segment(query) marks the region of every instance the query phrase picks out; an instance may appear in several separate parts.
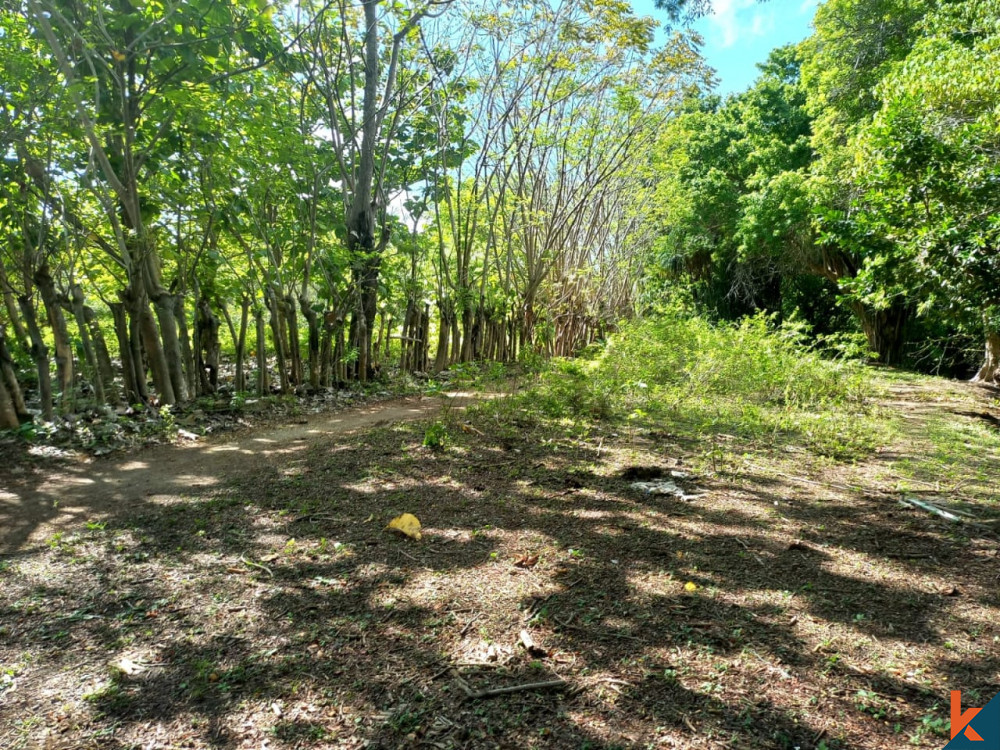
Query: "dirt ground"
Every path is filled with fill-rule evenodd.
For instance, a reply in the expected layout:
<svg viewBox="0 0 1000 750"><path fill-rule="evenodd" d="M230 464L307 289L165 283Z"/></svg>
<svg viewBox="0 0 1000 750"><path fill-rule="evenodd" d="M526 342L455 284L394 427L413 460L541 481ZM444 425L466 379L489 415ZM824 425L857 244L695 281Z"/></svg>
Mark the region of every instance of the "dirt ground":
<svg viewBox="0 0 1000 750"><path fill-rule="evenodd" d="M955 440L996 411L995 394L942 380L896 386L884 402L902 424L895 442L860 464L839 464L803 453L727 450L728 460L709 472L696 446L663 432L637 434L599 424L581 433L511 417L503 422L431 398L401 400L229 438L147 450L115 459L17 462L0 469L0 747L97 748L816 748L942 747L947 742L949 689L962 689L967 707L983 705L1000 690L1000 557L993 527L951 522L897 502L905 496L964 498L977 514L996 511L999 455L981 450L974 461L951 461L940 431L953 428ZM407 511L424 524L420 541L387 533L386 522ZM688 497L646 494L632 483L662 477L674 479ZM443 424L445 450L423 447L428 419Z"/></svg>

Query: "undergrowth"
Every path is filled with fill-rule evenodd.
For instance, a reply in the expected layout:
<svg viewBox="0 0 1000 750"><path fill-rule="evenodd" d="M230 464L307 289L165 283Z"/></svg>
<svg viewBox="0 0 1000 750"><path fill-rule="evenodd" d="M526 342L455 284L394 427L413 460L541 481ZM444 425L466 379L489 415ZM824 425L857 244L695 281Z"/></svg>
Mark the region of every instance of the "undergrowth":
<svg viewBox="0 0 1000 750"><path fill-rule="evenodd" d="M892 426L873 404L878 386L869 369L857 361L825 359L807 345L803 328L794 325L774 326L765 315L747 318L738 323L714 325L702 319L675 314L630 323L606 343L573 360L554 360L530 388L508 398L479 405L478 409L504 422L546 421L573 424L600 422L627 425L630 430L665 431L687 439L720 436L757 446L798 445L818 455L844 460L860 459L888 440Z"/></svg>

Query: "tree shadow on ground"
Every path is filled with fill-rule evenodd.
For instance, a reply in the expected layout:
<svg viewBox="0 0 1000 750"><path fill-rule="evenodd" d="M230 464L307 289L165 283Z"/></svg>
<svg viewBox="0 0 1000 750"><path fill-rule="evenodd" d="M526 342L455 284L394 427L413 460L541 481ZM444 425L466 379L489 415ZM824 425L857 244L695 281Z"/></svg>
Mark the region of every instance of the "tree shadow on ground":
<svg viewBox="0 0 1000 750"><path fill-rule="evenodd" d="M975 650L996 637L996 605L985 572L968 567L970 547L950 529L907 527L899 511L862 497L824 498L773 478L744 476L738 489L697 479L710 492L693 503L641 494L619 475L623 458L659 464L676 446L641 455L632 447L597 446L538 428L518 444L453 424L453 446L441 455L421 448L422 428L410 425L345 436L258 461L227 486L188 487L183 503L142 502L103 522L13 558L0 604L5 660L16 663L4 720L46 691L55 698L43 722L57 737L121 748L165 742L211 747L469 747L618 747L889 748L905 740L939 744L927 717L942 716L949 684L988 694L999 665ZM400 512L417 513L425 527L421 541L392 537L382 527ZM469 699L466 693L554 680L566 680L563 690L514 692L500 699ZM915 549L934 556L935 565L893 555ZM518 645L524 629L538 642L534 653Z"/></svg>

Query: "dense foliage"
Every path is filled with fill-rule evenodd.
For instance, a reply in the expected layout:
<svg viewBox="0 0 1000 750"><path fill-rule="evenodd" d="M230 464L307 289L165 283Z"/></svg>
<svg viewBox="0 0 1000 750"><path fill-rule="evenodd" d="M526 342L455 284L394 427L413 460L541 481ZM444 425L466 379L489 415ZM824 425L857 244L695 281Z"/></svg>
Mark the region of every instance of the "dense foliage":
<svg viewBox="0 0 1000 750"><path fill-rule="evenodd" d="M668 285L686 280L702 310L713 317L732 318L760 309L804 319L820 334L863 331L870 351L883 362L959 374L977 372L984 382L998 379L997 286L998 146L996 62L1000 8L995 2L929 2L910 0L829 0L818 9L814 35L796 47L775 50L754 87L725 101L699 96L664 130L659 155L667 179L661 184L659 264ZM979 346L970 354L969 343L987 341L985 364Z"/></svg>
<svg viewBox="0 0 1000 750"><path fill-rule="evenodd" d="M479 410L499 416L498 425L510 423L512 414L521 419L561 420L585 428L596 419L648 429L668 424L675 435L691 439L710 455L712 447L705 448L705 436L730 441L745 451L758 446L804 445L817 455L850 460L869 453L885 440L889 428L869 401L878 390L869 372L854 360L831 361L811 349L801 325L777 326L761 313L736 323L713 325L687 312L661 310L655 317L626 324L604 344L572 360L560 360L541 374L537 384L523 393L483 405Z"/></svg>
<svg viewBox="0 0 1000 750"><path fill-rule="evenodd" d="M667 34L619 0L566 0L553 4L461 0L263 3L256 0L125 1L113 7L87 0L20 0L0 9L0 293L0 429L107 405L172 405L205 395L308 391L375 377L387 366L434 373L457 363L576 353L669 298L692 300L696 312L717 323L763 312L805 325L828 350L863 349L882 361L996 380L1000 371L1000 281L998 200L1000 7L996 1L830 0L818 10L815 34L799 46L775 51L750 90L722 101L714 95L696 35L680 28L708 6L699 0L661 3ZM667 340L673 327L695 342L714 335L733 349L723 361L704 359L712 378L739 379L756 351L742 333L764 320L716 329L670 315L657 324L653 340ZM822 387L807 370L794 372L805 393ZM633 356L660 362L662 352L638 351Z"/></svg>

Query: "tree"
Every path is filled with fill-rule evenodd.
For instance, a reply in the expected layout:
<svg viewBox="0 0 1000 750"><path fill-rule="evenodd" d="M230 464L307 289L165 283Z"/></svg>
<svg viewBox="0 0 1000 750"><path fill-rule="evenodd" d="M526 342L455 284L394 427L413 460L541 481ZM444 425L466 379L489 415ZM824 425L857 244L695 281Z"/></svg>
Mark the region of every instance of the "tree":
<svg viewBox="0 0 1000 750"><path fill-rule="evenodd" d="M932 0L830 0L819 8L814 22L815 33L803 43L802 81L806 91L808 110L814 119L812 144L816 154L810 173L808 189L814 203L818 235L817 249L825 274L839 285L868 339L870 349L886 364L901 363L906 325L915 308L903 266L883 260L893 253L893 239L873 234L855 220L854 205L858 187L853 137L880 109L876 87L893 65L907 55L918 35L917 25L932 6Z"/></svg>
<svg viewBox="0 0 1000 750"><path fill-rule="evenodd" d="M906 56L888 70L874 92L882 106L878 113L860 129L853 143L861 166L855 171L861 191L856 202L856 220L870 234L892 239L894 264L912 269L922 283L921 313L937 312L980 334L986 340L985 357L976 379L996 384L1000 376L1000 204L1000 88L995 74L1000 58L1000 4L994 1L949 3L928 14L918 26L919 37Z"/></svg>
<svg viewBox="0 0 1000 750"><path fill-rule="evenodd" d="M135 5L126 0L112 13L105 13L102 5L74 0L25 0L25 11L47 47L64 80L78 125L94 163L89 170L101 180L91 184L115 235L114 260L122 266L128 282L120 296L130 316L127 361L135 373L129 379L142 396L146 376L139 371L145 353L162 400L169 404L186 399L188 392L178 331L177 300L163 281L163 262L151 224L157 213L157 200L145 189L157 166L167 163L177 122L197 117L206 91L229 75L233 68L250 59L236 41L246 42L251 56L264 57L274 51L275 40L268 10L260 11L256 3L241 4L219 0Z"/></svg>

